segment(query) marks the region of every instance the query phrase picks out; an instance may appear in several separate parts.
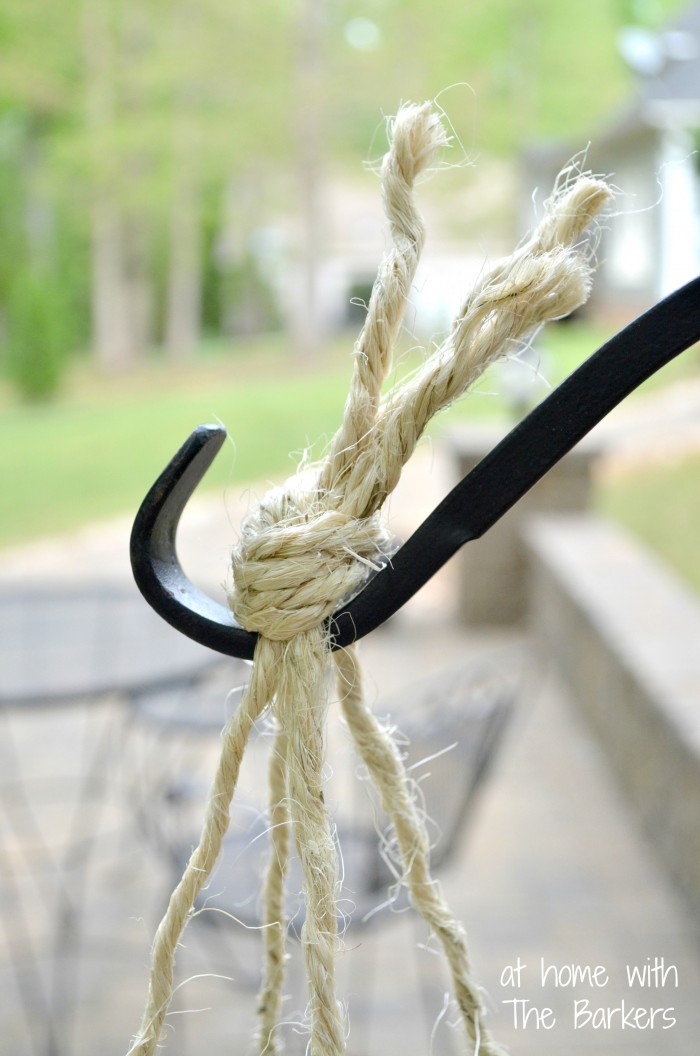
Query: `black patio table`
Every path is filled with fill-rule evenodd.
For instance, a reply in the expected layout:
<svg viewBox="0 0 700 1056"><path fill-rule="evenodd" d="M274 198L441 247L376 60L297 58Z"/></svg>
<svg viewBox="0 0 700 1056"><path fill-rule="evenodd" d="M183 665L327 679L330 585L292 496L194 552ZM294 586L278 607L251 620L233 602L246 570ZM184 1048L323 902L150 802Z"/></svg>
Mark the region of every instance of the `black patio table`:
<svg viewBox="0 0 700 1056"><path fill-rule="evenodd" d="M124 774L130 752L119 750L119 739L132 735L131 715L140 701L162 690L178 690L184 707L192 702L187 690L222 664L221 657L173 632L145 603L135 587L101 583L32 585L16 582L0 585L0 928L5 933L0 956L0 1032L10 1048L34 1056L66 1056L75 1054L76 1014L81 988L92 981L82 962L87 944L97 937L85 933L85 914L103 858L133 837L137 825Z"/></svg>
<svg viewBox="0 0 700 1056"><path fill-rule="evenodd" d="M6 707L53 706L85 697L98 698L114 693L127 698L167 685L178 685L197 674L217 658L210 650L177 635L146 605L135 586L121 587L112 584L61 585L30 587L19 584L0 586L0 705Z"/></svg>

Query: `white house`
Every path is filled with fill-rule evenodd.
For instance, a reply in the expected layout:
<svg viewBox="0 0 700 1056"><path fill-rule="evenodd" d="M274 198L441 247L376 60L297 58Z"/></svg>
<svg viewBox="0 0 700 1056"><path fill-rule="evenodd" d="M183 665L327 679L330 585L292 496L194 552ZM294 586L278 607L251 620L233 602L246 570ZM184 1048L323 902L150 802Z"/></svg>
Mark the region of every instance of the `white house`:
<svg viewBox="0 0 700 1056"><path fill-rule="evenodd" d="M631 103L591 140L584 166L608 177L619 190L612 215L602 236L598 254L600 266L591 303L598 311L625 320L700 273L700 47L700 4L694 4L658 35L632 30L620 43L638 75L638 91ZM530 149L525 159L528 180L547 188L569 155L561 143L553 147ZM532 217L524 218L530 227Z"/></svg>

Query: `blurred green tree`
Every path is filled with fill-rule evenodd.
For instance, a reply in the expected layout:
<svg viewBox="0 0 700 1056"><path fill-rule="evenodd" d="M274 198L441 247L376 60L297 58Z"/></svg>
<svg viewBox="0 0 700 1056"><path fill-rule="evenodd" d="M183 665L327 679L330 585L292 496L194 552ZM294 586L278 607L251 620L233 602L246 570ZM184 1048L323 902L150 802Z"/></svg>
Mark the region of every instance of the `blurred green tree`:
<svg viewBox="0 0 700 1056"><path fill-rule="evenodd" d="M14 275L6 300L6 347L8 374L22 396L29 401L43 400L53 395L58 388L68 355L75 339L75 329L65 286L52 274L25 268Z"/></svg>
<svg viewBox="0 0 700 1056"><path fill-rule="evenodd" d="M0 333L7 349L9 308L18 319L38 274L47 289L60 289L75 345L90 343L98 360L108 370L129 366L156 343L177 360L194 355L203 321L211 328L230 325L225 293L239 288L266 213L273 209L290 217L302 252L301 347L312 348L315 280L325 225L320 190L324 172L333 164L383 153L380 114L393 113L401 99L433 98L449 85L468 83L473 92L442 96L467 151L509 157L531 138L563 134L588 136L594 123L622 98L632 82L616 49L616 32L643 0L591 0L585 5L565 5L556 0L474 0L437 5L431 0L107 0L0 0L0 295ZM683 0L644 0L646 19L652 6L658 20L678 8Z"/></svg>

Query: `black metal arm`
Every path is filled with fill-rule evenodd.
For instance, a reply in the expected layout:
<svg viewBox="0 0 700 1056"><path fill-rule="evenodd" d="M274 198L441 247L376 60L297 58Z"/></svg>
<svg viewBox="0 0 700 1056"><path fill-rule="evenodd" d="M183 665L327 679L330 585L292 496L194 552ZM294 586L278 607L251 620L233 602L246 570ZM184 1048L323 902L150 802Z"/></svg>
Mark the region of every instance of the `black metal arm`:
<svg viewBox="0 0 700 1056"><path fill-rule="evenodd" d="M700 277L657 304L607 342L516 426L447 496L378 574L372 576L359 594L335 613L329 624L334 648L343 647L369 633L402 607L464 543L480 537L617 404L655 372L700 339ZM206 424L195 430L149 491L137 515L131 537L131 558L135 579L146 600L165 619L188 637L221 653L247 659L253 658L257 635L238 626L229 610L199 591L183 572L176 555L175 538L181 512L224 441L225 429Z"/></svg>

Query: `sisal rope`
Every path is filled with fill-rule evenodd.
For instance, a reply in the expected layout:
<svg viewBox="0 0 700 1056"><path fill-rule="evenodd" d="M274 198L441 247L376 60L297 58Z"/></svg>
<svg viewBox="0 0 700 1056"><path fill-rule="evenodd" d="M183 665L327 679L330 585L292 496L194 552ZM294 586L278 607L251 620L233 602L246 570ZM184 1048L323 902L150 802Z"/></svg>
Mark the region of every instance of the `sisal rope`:
<svg viewBox="0 0 700 1056"><path fill-rule="evenodd" d="M333 832L323 798L324 731L328 704L324 681L330 654L326 622L341 601L359 588L390 542L378 515L431 416L460 396L493 361L507 354L515 342L526 341L545 322L568 314L587 300L591 279L591 251L583 233L611 197L606 184L585 175L556 189L534 234L509 257L483 273L461 308L446 341L435 350L416 377L383 400L381 395L423 244L425 231L414 201L414 184L448 140L432 104L403 106L391 126L391 145L381 167L382 191L394 245L381 264L364 325L354 351L354 367L343 420L324 462L268 493L244 523L233 557L232 609L242 626L259 634L250 686L225 732L219 766L206 810L202 837L174 893L154 940L148 998L141 1025L127 1056L152 1056L159 1042L173 988L173 968L177 943L220 851L242 756L251 726L264 709L271 708L279 726L269 768L271 854L263 886L265 963L259 1003L258 1052L269 1056L282 1050L278 1032L285 959L284 883L292 835L303 868L306 915L301 938L309 989L310 1047L311 1056L339 1056L344 1052L348 1026L335 990L338 872ZM454 993L472 1053L487 1056L504 1054L485 1026L479 990L472 976L464 931L450 911L429 868L429 842L397 747L364 703L356 649L333 653L342 710L358 751L394 827L411 901L439 939L451 972Z"/></svg>

